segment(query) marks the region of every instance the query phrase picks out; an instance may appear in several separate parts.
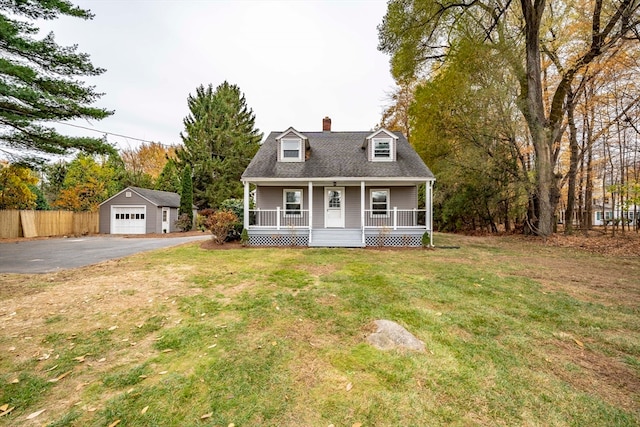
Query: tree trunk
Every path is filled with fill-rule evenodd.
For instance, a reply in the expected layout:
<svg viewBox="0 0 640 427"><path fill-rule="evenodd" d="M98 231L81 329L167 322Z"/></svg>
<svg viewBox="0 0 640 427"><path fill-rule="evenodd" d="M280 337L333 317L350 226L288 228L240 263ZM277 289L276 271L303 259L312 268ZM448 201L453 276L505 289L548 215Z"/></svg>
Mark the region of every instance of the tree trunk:
<svg viewBox="0 0 640 427"><path fill-rule="evenodd" d="M539 37L541 20L545 6L545 0L537 0L532 4L531 0L521 0L522 8L525 21L526 49L526 81L523 94L524 100L524 113L530 132L535 152L536 186L536 191L538 211L533 226L535 234L546 237L552 234L553 206L552 199L555 195L551 187L555 185L554 166L552 149L553 135L545 115L542 90L540 46Z"/></svg>
<svg viewBox="0 0 640 427"><path fill-rule="evenodd" d="M567 204L565 214L565 234L569 235L573 233L573 221L576 193L576 180L579 150L578 151L577 131L574 119L575 100L573 90L568 90L566 99L569 130L570 158L570 165L568 173L568 183Z"/></svg>
<svg viewBox="0 0 640 427"><path fill-rule="evenodd" d="M585 113L585 120L587 135L586 134L587 154L587 159L585 185L585 211L586 221L584 226L585 230L585 233L593 227L593 186L593 135L592 128L594 120L593 114L593 109L587 106ZM592 97L591 85L589 88L589 97ZM587 91L585 91L585 106L587 103Z"/></svg>

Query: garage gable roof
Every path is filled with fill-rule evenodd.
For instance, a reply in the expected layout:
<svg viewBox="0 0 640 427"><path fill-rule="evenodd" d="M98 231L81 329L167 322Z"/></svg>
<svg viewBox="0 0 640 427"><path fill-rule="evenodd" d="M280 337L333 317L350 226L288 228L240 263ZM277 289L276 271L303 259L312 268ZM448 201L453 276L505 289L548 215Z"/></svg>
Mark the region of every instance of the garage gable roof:
<svg viewBox="0 0 640 427"><path fill-rule="evenodd" d="M151 203L159 207L180 207L180 195L176 193L135 187L128 187L100 204L105 204L117 196L127 191L134 192Z"/></svg>

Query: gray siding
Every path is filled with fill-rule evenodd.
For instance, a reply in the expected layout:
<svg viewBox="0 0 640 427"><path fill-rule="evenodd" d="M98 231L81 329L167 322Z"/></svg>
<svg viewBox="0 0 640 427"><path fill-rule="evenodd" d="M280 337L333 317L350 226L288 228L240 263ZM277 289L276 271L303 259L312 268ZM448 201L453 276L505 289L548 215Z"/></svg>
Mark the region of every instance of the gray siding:
<svg viewBox="0 0 640 427"><path fill-rule="evenodd" d="M313 192L313 228L324 228L324 187L314 187Z"/></svg>
<svg viewBox="0 0 640 427"><path fill-rule="evenodd" d="M413 209L418 207L418 192L416 186L411 186L397 187L380 185L382 186L369 186L365 187L365 203L366 209L371 209L370 202L370 190L375 189L389 189L389 195L390 209L396 207L399 209Z"/></svg>
<svg viewBox="0 0 640 427"><path fill-rule="evenodd" d="M396 207L400 209L413 209L418 207L418 191L416 186L365 186L365 209L370 209L370 189L389 189L390 209ZM283 189L301 189L303 193L303 209L309 210L308 186L291 185L293 186L258 186L256 192L256 208L272 210L278 207L283 208ZM345 186L345 228L361 228L361 202L360 186ZM325 187L314 186L313 190L312 225L313 229L324 228L325 196Z"/></svg>
<svg viewBox="0 0 640 427"><path fill-rule="evenodd" d="M99 212L99 234L110 234L110 221L111 217L110 212L110 205L100 205Z"/></svg>
<svg viewBox="0 0 640 427"><path fill-rule="evenodd" d="M175 232L179 231L176 226L175 223L177 220L179 215L178 214L178 208L170 208L170 232ZM195 221L197 217L197 212L195 212L193 216L195 223ZM195 229L195 224L194 227Z"/></svg>
<svg viewBox="0 0 640 427"><path fill-rule="evenodd" d="M147 223L147 233L163 233L162 222L162 213L163 207L154 207L150 211L148 208L148 215L150 215L150 219ZM169 209L169 228L168 232L170 233L179 231L175 225L175 223L178 218L178 208L171 207L166 209ZM196 218L194 215L194 220Z"/></svg>
<svg viewBox="0 0 640 427"><path fill-rule="evenodd" d="M345 187L345 228L357 228L361 226L361 217L360 213L361 209L360 204L360 187Z"/></svg>
<svg viewBox="0 0 640 427"><path fill-rule="evenodd" d="M263 209L275 209L278 207L283 208L283 198L284 196L283 189L298 189L302 190L303 202L303 210L309 209L308 191L308 187L296 185L290 186L275 187L265 186L257 187L256 194L256 208Z"/></svg>

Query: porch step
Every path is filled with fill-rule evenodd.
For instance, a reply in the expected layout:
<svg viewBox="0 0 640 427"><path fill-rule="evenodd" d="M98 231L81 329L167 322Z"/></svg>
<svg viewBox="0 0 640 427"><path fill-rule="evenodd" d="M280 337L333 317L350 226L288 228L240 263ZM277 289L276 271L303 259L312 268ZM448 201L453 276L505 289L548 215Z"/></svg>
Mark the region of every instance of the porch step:
<svg viewBox="0 0 640 427"><path fill-rule="evenodd" d="M312 235L311 241L309 244L310 247L364 247L362 240L362 229L313 229L311 233Z"/></svg>

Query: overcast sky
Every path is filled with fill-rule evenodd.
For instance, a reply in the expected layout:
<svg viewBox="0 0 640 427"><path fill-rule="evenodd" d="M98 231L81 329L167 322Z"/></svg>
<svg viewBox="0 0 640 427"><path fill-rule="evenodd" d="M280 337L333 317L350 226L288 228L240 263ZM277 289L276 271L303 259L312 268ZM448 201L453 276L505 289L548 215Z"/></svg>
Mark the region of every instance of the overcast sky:
<svg viewBox="0 0 640 427"><path fill-rule="evenodd" d="M59 45L78 44L81 51L89 54L94 65L107 69L106 74L86 80L105 94L95 105L116 111L113 116L101 121L77 121L73 123L95 129L168 144L179 144L183 118L188 114L186 99L200 84L217 86L225 80L240 87L256 117L256 126L266 134L292 126L300 131L320 131L324 115L332 118L332 130L369 130L377 124L394 84L389 71L389 58L377 50L377 27L386 12L386 2L377 0L341 1L238 1L204 0L175 1L75 0L76 4L95 13L93 21L65 18L39 24L43 35L52 29ZM137 147L140 141L108 135L109 141L121 147ZM73 135L100 136L93 132L60 125L60 131Z"/></svg>

